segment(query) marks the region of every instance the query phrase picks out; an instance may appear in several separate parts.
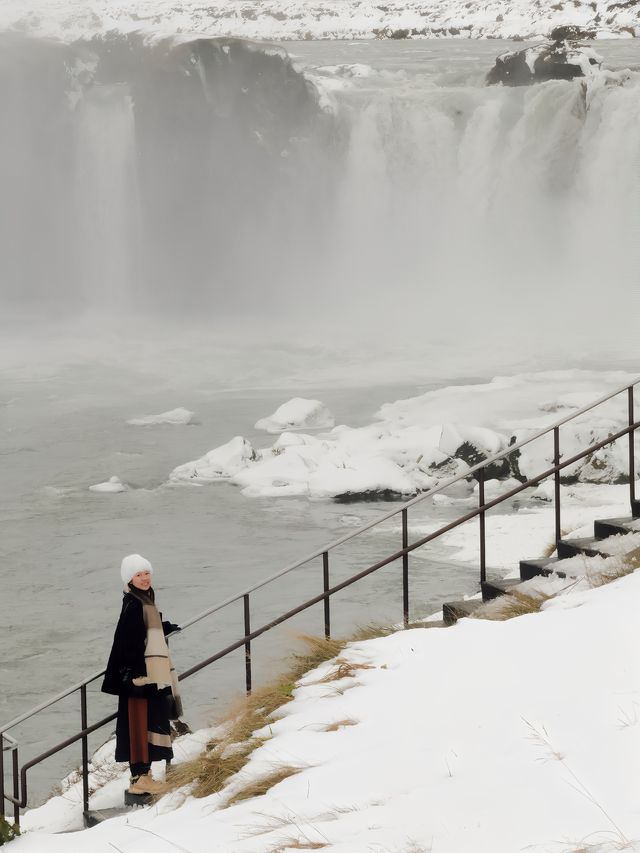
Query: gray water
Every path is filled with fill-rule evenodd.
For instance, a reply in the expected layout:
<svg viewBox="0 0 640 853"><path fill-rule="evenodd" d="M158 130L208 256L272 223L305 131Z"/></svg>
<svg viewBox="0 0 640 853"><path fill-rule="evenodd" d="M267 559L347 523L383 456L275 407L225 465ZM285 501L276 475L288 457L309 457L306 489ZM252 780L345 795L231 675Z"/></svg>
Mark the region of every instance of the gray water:
<svg viewBox="0 0 640 853"><path fill-rule="evenodd" d="M388 509L387 505L248 499L226 483L203 489L165 485L171 469L240 434L261 447L272 443L252 425L294 394L320 398L332 409L338 423L369 424L381 403L452 382L518 370L564 366L627 367L635 363L637 212L638 83L599 94L586 114L577 83L520 91L484 90L481 80L503 44L456 42L294 43L294 70L255 51L228 58L218 47L157 48L35 45L13 39L0 51L0 96L12 119L0 146L3 277L0 400L2 646L0 650L0 719L6 720L104 665L119 609L121 556L137 550L154 563L158 602L166 617L179 623ZM338 634L373 620L394 621L402 615L398 567L392 567L337 598L333 620ZM185 683L186 717L196 726L208 720L243 684L243 658L239 653ZM411 573L415 616L434 611L442 598L475 588L476 570L456 565L443 547L433 551L444 573ZM182 670L242 634L240 605L178 637L172 645ZM322 589L318 562L254 596L254 626ZM27 758L78 728L77 700L65 700L55 712L18 730ZM297 632L321 633L323 615L317 607L253 648L258 680L273 671ZM335 581L362 567L398 539L391 527L343 549L331 566ZM125 420L181 405L197 412L197 425L136 429ZM33 773L33 798L41 797L79 758L72 750ZM375 71L335 90L332 113L321 110L316 97L327 78L341 84L352 72L325 66L367 64ZM597 45L612 65L635 64L639 47L627 41ZM603 279L614 307L612 322L603 325L592 299ZM99 495L87 488L116 474L133 488L122 495ZM194 64L204 82L175 89L186 64ZM93 689L90 721L114 706ZM71 94L61 55L75 69Z"/></svg>
<svg viewBox="0 0 640 853"><path fill-rule="evenodd" d="M0 501L3 532L0 558L3 620L1 662L0 718L8 720L105 665L121 599L119 563L123 555L136 550L152 560L158 602L166 617L179 623L256 582L388 509L389 505L249 499L225 483L206 488L165 485L171 468L241 433L257 446L267 446L272 439L253 430L253 423L294 394L296 390L181 393L179 403L197 412L198 423L184 427L133 427L124 422L132 416L166 410L179 400L165 391L130 391L133 377L95 366L71 368L45 380L1 382L2 397L10 401L1 408L3 484ZM400 579L397 567L338 596L333 607L333 631L343 635L361 623L398 621L402 613ZM206 724L244 684L243 658L237 653L184 683L186 717L194 726ZM173 642L177 666L182 670L243 635L241 604L200 623ZM322 585L321 562L317 561L254 595L253 627L317 594ZM412 395L427 387L385 387L306 390L327 402L339 421L357 425L370 422L377 407L387 400ZM323 612L318 606L253 645L256 683L273 674L294 643L295 632L322 634ZM22 759L48 747L53 733L61 739L72 734L79 721L78 696L14 731L26 744ZM332 562L332 579L337 582L375 558L381 545L395 549L397 536L391 533L343 547ZM78 762L73 749L30 773L34 796L44 795L64 771ZM445 591L436 578L415 577L413 605L415 614L431 613ZM87 488L116 472L132 488L116 496L91 493ZM90 722L109 711L114 701L95 692L99 682L90 689ZM460 568L447 583L446 592L470 588L476 576L472 569ZM107 729L92 741L95 746L106 737Z"/></svg>

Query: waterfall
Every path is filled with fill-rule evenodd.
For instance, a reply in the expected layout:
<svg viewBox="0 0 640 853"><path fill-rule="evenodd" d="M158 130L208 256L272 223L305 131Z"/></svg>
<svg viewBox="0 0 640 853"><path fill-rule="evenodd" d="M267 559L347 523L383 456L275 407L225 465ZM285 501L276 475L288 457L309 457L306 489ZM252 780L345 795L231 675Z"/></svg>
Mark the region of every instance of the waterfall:
<svg viewBox="0 0 640 853"><path fill-rule="evenodd" d="M69 45L4 36L0 68L0 105L6 129L0 140L0 209L1 303L66 314L79 307L110 311L227 316L283 314L355 329L384 322L436 338L452 328L489 337L508 328L515 334L578 326L590 312L568 319L576 305L589 305L598 317L597 292L605 287L609 298L627 298L639 266L640 75L631 73L608 85L558 81L521 89L482 86L481 75L472 80L406 75L395 85L373 73L362 79L340 70L302 73L281 51L232 40L144 40L125 35ZM316 88L333 73L330 110Z"/></svg>
<svg viewBox="0 0 640 853"><path fill-rule="evenodd" d="M139 204L135 158L135 135L132 97L125 83L90 88L76 106L77 116L74 126L74 197L77 228L75 244L79 265L78 273L82 290L93 302L92 307L119 310L126 309L128 297L135 287L135 251L139 238Z"/></svg>

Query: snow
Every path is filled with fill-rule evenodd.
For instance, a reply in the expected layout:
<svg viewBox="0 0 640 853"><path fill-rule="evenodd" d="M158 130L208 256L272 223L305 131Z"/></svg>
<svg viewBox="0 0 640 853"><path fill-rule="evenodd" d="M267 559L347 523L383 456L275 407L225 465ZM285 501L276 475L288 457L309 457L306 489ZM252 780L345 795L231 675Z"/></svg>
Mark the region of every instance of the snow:
<svg viewBox="0 0 640 853"><path fill-rule="evenodd" d="M208 0L207 4L198 0L38 0L4 0L0 7L0 28L13 29L70 40L97 33L142 31L163 35L183 34L214 36L235 36L250 39L284 40L289 39L352 39L386 37L530 38L545 36L558 25L579 25L595 32L598 37L631 37L639 24L640 8L635 4L610 4L607 0L560 2L545 0L535 4L527 0L513 0L508 5L501 0L439 0L427 5L417 0L394 1L382 4L375 0Z"/></svg>
<svg viewBox="0 0 640 853"><path fill-rule="evenodd" d="M522 592L555 595L538 612L507 621L463 620L454 627L401 631L382 639L350 644L340 658L364 667L337 681L321 681L339 665L332 661L307 674L294 689L294 700L279 710L245 768L219 794L196 801L185 788L165 797L157 804L108 821L91 830L55 835L82 826L81 783L73 773L63 783L63 793L23 816L24 836L13 842L16 853L106 853L178 849L201 853L212 849L248 853L293 849L316 842L337 853L378 850L495 853L573 851L608 853L620 849L640 851L640 815L635 798L635 776L640 750L640 669L633 656L640 636L635 604L640 593L640 571L595 589L599 575L613 575L622 567L625 555L640 548L640 519L630 534L610 537L601 544L605 557L577 556L561 562L568 578L535 578L521 585ZM468 462L451 456L464 443L488 455L504 448L514 435L532 433L631 379L628 375L564 371L499 378L489 383L442 389L381 407L376 423L357 428L341 425L318 435L283 430L272 446L258 451L241 436L172 472L173 483L230 481L251 494L303 494L320 498L346 491L413 490L435 479L434 471L468 470ZM518 560L542 556L553 532L552 483L546 483L528 493L540 499L487 513L487 557L491 572L516 576ZM629 486L582 481L561 487L563 537L593 536L592 519L629 515ZM112 740L92 757L91 808L118 807L129 774L114 762ZM561 428L564 452L625 422L626 396ZM450 532L437 543L451 562L478 566L478 524L468 523ZM285 764L299 770L263 796L227 807L228 798L242 785ZM209 729L175 740L176 763L197 754L217 730ZM443 522L424 518L418 505L409 511L410 540L429 534ZM464 483L464 488L438 497L456 508L477 504L477 484ZM435 555L431 545L411 553L411 568L428 567ZM509 478L486 481L487 498L513 488L519 481ZM399 539L399 519L394 518L371 534ZM545 462L548 447L519 461L523 467ZM360 525L359 516L344 515L343 525ZM475 425L460 423L461 414Z"/></svg>
<svg viewBox="0 0 640 853"><path fill-rule="evenodd" d="M89 490L98 493L120 493L128 490L128 486L120 480L120 478L114 475L107 481L97 484L89 486Z"/></svg>
<svg viewBox="0 0 640 853"><path fill-rule="evenodd" d="M187 481L197 484L213 482L231 478L239 471L247 466L255 457L255 452L250 443L238 435L225 444L208 452L201 458L177 467L170 473L170 481L175 482Z"/></svg>
<svg viewBox="0 0 640 853"><path fill-rule="evenodd" d="M284 430L271 447L255 448L241 435L197 460L173 469L169 481L200 484L223 480L240 487L247 497L280 497L303 496L313 499L328 499L345 496L409 496L435 487L467 471L473 465L527 439L611 390L634 378L621 372L554 371L497 378L490 382L464 386L452 386L381 406L374 423L359 428L342 424L314 435L290 429L315 428L334 420L321 402L297 398L282 405L270 418L259 420L254 427L272 432ZM560 427L561 453L566 460L617 431L627 423L626 395L622 395ZM562 476L586 483L623 483L628 470L628 444L619 441L566 468ZM524 447L516 461L520 475L531 478L549 469L554 461L553 439L551 434ZM516 487L517 469L502 472L499 486L488 480L486 493L489 497ZM462 481L446 494L451 497L471 497L472 485ZM553 495L547 482L536 493L536 498L547 501ZM545 402L535 404L536 395Z"/></svg>
<svg viewBox="0 0 640 853"><path fill-rule="evenodd" d="M279 407L270 417L259 419L255 425L255 429L264 430L270 433L276 433L293 429L310 429L329 428L334 426L335 422L333 415L323 403L317 400L301 398L293 398Z"/></svg>
<svg viewBox="0 0 640 853"><path fill-rule="evenodd" d="M161 413L157 415L151 415L139 418L134 418L127 421L128 424L136 426L171 425L187 425L193 423L195 413L184 408L180 407Z"/></svg>
<svg viewBox="0 0 640 853"><path fill-rule="evenodd" d="M71 784L62 796L24 816L25 835L13 843L15 853L146 852L176 849L205 853L213 849L247 853L263 853L316 843L338 853L437 851L441 853L513 853L517 851L640 851L640 823L635 782L640 746L640 669L633 653L640 639L636 603L640 594L640 570L605 586L591 589L586 580L569 583L554 578L531 581L524 588L558 596L545 603L540 612L505 621L467 619L450 628L414 629L347 646L340 658L361 667L339 681L321 681L339 666L334 659L306 675L295 688L293 701L281 708L268 728L255 733L266 738L237 777L232 777L220 793L196 801L184 790L165 797L158 804L106 822L93 829L59 837L50 832L81 817L79 781ZM244 784L283 765L299 770L261 797L225 807L230 796ZM127 779L121 776L111 779L92 799L92 807L116 805ZM210 730L175 742L191 755L212 735ZM110 768L107 746L101 760Z"/></svg>

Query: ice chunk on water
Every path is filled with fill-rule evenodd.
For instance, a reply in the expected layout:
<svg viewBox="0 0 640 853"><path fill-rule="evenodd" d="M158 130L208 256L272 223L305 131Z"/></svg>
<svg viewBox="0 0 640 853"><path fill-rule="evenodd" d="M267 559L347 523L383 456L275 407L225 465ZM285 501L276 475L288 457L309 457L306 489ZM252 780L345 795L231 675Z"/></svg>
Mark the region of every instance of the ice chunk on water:
<svg viewBox="0 0 640 853"><path fill-rule="evenodd" d="M255 425L255 429L262 429L272 433L293 429L330 428L334 426L335 422L333 415L323 403L317 400L296 397L283 404L269 417L258 420Z"/></svg>

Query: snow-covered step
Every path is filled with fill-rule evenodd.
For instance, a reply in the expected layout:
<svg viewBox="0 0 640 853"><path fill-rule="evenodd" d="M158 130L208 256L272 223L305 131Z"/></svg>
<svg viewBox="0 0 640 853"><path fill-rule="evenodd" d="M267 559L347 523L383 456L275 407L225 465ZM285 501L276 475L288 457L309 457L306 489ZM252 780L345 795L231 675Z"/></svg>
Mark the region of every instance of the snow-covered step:
<svg viewBox="0 0 640 853"><path fill-rule="evenodd" d="M500 580L488 580L481 582L482 596L485 602L509 593L512 589L522 583L522 579L502 579Z"/></svg>
<svg viewBox="0 0 640 853"><path fill-rule="evenodd" d="M545 558L525 560L520 561L520 575L521 581L525 581L537 576L548 576L555 572L561 578L567 577L566 572L557 569L557 564L561 561L556 557L551 558Z"/></svg>
<svg viewBox="0 0 640 853"><path fill-rule="evenodd" d="M559 559L571 558L577 555L582 554L589 556L596 556L601 555L608 556L609 552L606 549L606 539L586 538L575 538L577 539L559 540L557 547L557 554Z"/></svg>
<svg viewBox="0 0 640 853"><path fill-rule="evenodd" d="M444 603L442 608L444 626L450 626L456 623L459 619L464 618L470 615L484 603L480 600L475 599L473 600L465 600L449 602Z"/></svg>
<svg viewBox="0 0 640 853"><path fill-rule="evenodd" d="M87 828L92 827L109 819L123 815L131 812L131 808L122 807L117 808L108 808L97 810L88 810L84 812L84 823Z"/></svg>
<svg viewBox="0 0 640 853"><path fill-rule="evenodd" d="M640 531L640 525L637 518L627 516L619 518L607 519L598 520L594 521L594 534L597 539L604 539L610 536Z"/></svg>

